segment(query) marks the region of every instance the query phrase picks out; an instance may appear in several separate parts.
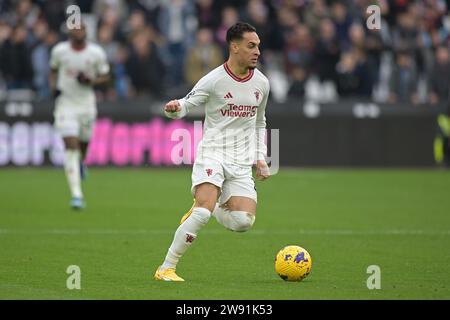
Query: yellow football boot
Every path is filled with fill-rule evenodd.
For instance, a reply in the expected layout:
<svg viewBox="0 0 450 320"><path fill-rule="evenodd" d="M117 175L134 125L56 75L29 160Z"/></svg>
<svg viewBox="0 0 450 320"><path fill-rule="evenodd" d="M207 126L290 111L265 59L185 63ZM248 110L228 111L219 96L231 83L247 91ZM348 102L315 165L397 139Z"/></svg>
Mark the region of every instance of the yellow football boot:
<svg viewBox="0 0 450 320"><path fill-rule="evenodd" d="M164 270L159 270L161 269L161 265L157 270L154 276L155 281L156 280L167 281L181 282L185 281L185 280L177 275L174 268L168 268Z"/></svg>
<svg viewBox="0 0 450 320"><path fill-rule="evenodd" d="M191 215L195 205L195 198L192 206L186 214L184 214L180 221L180 225Z"/></svg>

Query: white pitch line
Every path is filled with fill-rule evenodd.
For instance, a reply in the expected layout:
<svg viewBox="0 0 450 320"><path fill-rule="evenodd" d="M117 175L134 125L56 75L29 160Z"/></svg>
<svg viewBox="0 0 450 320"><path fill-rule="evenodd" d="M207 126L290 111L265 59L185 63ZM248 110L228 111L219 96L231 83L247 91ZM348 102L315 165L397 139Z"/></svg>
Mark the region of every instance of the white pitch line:
<svg viewBox="0 0 450 320"><path fill-rule="evenodd" d="M376 230L362 230L340 229L300 229L296 230L264 229L255 229L245 233L251 235L320 235L343 236L372 236L382 235L409 236L413 235L420 236L450 236L450 230L418 230L398 229ZM4 228L0 230L0 235L148 235L174 234L175 229L6 229ZM202 230L202 234L213 234L213 235L230 233L230 231L218 229L208 230Z"/></svg>

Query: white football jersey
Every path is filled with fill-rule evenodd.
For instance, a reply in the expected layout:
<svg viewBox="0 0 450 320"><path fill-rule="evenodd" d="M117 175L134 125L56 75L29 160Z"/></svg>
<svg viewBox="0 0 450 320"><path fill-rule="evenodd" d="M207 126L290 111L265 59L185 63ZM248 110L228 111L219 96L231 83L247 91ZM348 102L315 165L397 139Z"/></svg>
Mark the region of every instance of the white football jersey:
<svg viewBox="0 0 450 320"><path fill-rule="evenodd" d="M80 84L77 80L77 76L81 71L88 77L92 79L100 75L108 74L109 70L109 66L105 52L99 45L88 42L84 49L78 50L73 49L69 41L57 43L51 52L50 65L52 69L58 69L57 88L61 90L61 94L56 101L56 108L81 108L91 110L96 108L95 93L92 86L87 86Z"/></svg>
<svg viewBox="0 0 450 320"><path fill-rule="evenodd" d="M202 157L208 157L229 163L240 165L252 165L256 159L263 160L266 153L266 146L264 140L266 123L265 110L268 99L270 88L268 79L257 69L249 70L249 74L244 78L240 78L234 75L225 63L204 76L184 98L179 100L181 107L180 112L166 113L169 118L180 118L186 115L192 107L205 106L205 117L202 140L198 146L196 162Z"/></svg>

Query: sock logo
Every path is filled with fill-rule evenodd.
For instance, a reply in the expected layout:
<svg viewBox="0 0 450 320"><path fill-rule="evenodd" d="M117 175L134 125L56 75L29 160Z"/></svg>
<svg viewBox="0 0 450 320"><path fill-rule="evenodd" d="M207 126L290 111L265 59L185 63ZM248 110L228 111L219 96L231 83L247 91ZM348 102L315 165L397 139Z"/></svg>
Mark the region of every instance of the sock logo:
<svg viewBox="0 0 450 320"><path fill-rule="evenodd" d="M195 236L191 234L186 234L186 241L187 243L191 243L195 240Z"/></svg>

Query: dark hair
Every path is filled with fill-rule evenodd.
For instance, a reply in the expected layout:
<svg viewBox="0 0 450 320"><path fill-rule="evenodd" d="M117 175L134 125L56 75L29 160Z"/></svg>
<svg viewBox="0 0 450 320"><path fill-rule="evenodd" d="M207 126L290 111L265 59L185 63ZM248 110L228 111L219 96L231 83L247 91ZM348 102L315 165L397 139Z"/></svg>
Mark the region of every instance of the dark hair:
<svg viewBox="0 0 450 320"><path fill-rule="evenodd" d="M247 23L243 22L238 22L232 26L227 30L226 39L226 40L229 45L231 41L236 40L240 40L243 38L243 34L247 32L256 32L256 28L251 25Z"/></svg>

